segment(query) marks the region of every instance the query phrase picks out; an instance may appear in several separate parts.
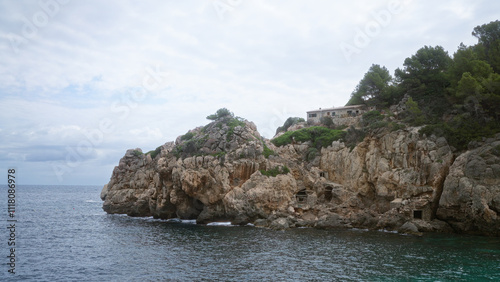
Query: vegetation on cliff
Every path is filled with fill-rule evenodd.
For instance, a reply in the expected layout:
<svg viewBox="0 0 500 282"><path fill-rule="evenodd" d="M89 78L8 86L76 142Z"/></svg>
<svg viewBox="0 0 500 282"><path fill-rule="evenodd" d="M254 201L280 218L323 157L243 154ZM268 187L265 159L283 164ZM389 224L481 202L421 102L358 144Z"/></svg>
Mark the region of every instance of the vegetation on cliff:
<svg viewBox="0 0 500 282"><path fill-rule="evenodd" d="M265 170L261 169L260 171L262 175L271 177L275 177L280 174L287 174L290 172L289 168L285 165L283 166L277 166L271 169L267 170Z"/></svg>
<svg viewBox="0 0 500 282"><path fill-rule="evenodd" d="M252 155L261 153L268 157L275 153L267 147L258 135L256 136L253 129L248 128L251 123L242 118L235 116L232 112L225 108L221 108L215 113L208 116L207 119L213 121L203 127L196 128L179 137L175 143L175 147L171 150L170 154L182 159L193 156L203 156L210 155L222 159L230 152L244 144L254 141L264 145L263 153L257 150L251 150ZM151 152L152 159L158 154L157 150ZM247 153L240 153L240 158L247 157Z"/></svg>
<svg viewBox="0 0 500 282"><path fill-rule="evenodd" d="M317 148L326 147L330 145L333 141L337 141L345 136L346 132L341 130L335 130L320 126L314 126L293 131L289 131L278 137L273 139L272 143L277 146L282 146L296 142L312 142L312 147Z"/></svg>
<svg viewBox="0 0 500 282"><path fill-rule="evenodd" d="M468 143L485 136L491 136L500 131L500 47L500 21L497 20L474 28L472 35L478 39L478 43L472 46L460 45L452 57L440 46L425 46L404 61L403 68L396 69L393 78L385 67L375 64L370 67L353 92L347 105L362 104L375 107L389 114L389 106L397 104L406 95L411 96L406 103L407 109L402 117L404 122L414 126L427 125L421 132L446 137L453 146L460 150L466 149Z"/></svg>

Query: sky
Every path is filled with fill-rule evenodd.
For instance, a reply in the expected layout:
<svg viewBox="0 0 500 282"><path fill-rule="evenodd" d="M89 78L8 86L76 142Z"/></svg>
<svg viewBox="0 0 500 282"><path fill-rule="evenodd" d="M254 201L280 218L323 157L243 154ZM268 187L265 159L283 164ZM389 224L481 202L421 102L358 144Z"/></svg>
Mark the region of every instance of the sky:
<svg viewBox="0 0 500 282"><path fill-rule="evenodd" d="M113 170L127 149L140 148L146 153L195 127L207 124L206 117L224 107L256 124L261 135L271 138L277 128L290 116L306 117L306 110L345 105L355 87L372 64L386 66L392 74L396 68L402 68L404 60L424 46L442 46L452 56L460 43L471 45L478 42L471 34L474 27L499 19L500 1L463 0L445 1L387 0L383 1L215 0L156 1L92 0L0 0L0 169L16 168L18 184L73 185L105 185L109 180Z"/></svg>

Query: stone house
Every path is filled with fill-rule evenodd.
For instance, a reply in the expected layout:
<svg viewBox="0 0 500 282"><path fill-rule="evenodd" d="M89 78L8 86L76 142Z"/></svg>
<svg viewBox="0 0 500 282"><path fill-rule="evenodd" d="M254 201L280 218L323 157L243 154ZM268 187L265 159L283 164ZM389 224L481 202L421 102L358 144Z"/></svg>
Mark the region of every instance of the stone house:
<svg viewBox="0 0 500 282"><path fill-rule="evenodd" d="M343 119L357 117L361 115L366 112L367 112L368 108L364 105L353 105L349 106L341 107L328 108L313 110L307 112L307 123L320 123L321 117L331 117L335 124L341 123L339 119Z"/></svg>

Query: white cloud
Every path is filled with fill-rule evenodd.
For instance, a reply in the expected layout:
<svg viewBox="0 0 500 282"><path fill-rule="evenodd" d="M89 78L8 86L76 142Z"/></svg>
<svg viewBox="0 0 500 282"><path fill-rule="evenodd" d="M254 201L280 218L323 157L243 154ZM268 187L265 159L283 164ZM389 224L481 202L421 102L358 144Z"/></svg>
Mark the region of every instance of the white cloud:
<svg viewBox="0 0 500 282"><path fill-rule="evenodd" d="M352 43L357 30L363 30L394 2L355 1L339 4L333 1L241 1L220 18L211 1L68 1L27 39L23 32L28 18L33 25L33 15L44 10L34 1L1 1L0 6L0 99L3 110L0 114L0 150L5 157L1 163L7 166L12 163L24 168L32 183L50 183L56 181L49 163L68 158L67 148L74 148L93 138L92 154L76 168L66 174L63 183L101 183L108 180L113 166L126 149L140 147L147 151L175 138L192 128L207 123L205 117L223 106L239 115L255 122L263 135L270 137L288 116L304 116L307 110L327 106L339 106L347 102L352 91L372 63L386 65L391 71L401 66L404 60L424 45L442 45L453 54L460 41L470 45L476 41L470 34L474 27L496 19L500 5L499 1L419 1L401 0L401 12L391 15L389 22L348 62L339 46L341 42ZM158 66L161 72L169 73L154 90L145 90L144 79ZM112 125L112 130L99 136L99 125L106 120ZM11 37L22 41L16 55L11 44ZM132 96L138 91L146 94L142 99Z"/></svg>

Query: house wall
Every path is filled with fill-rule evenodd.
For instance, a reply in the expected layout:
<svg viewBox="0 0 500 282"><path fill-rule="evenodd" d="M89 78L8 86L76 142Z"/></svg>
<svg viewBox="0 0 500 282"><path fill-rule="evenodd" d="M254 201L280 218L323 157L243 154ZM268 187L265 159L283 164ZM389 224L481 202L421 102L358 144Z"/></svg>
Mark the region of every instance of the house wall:
<svg viewBox="0 0 500 282"><path fill-rule="evenodd" d="M319 110L307 112L307 122L319 123L322 117L331 117L335 124L340 124L344 123L338 119L357 117L364 113L363 107L359 107L355 108L346 108L324 109Z"/></svg>

